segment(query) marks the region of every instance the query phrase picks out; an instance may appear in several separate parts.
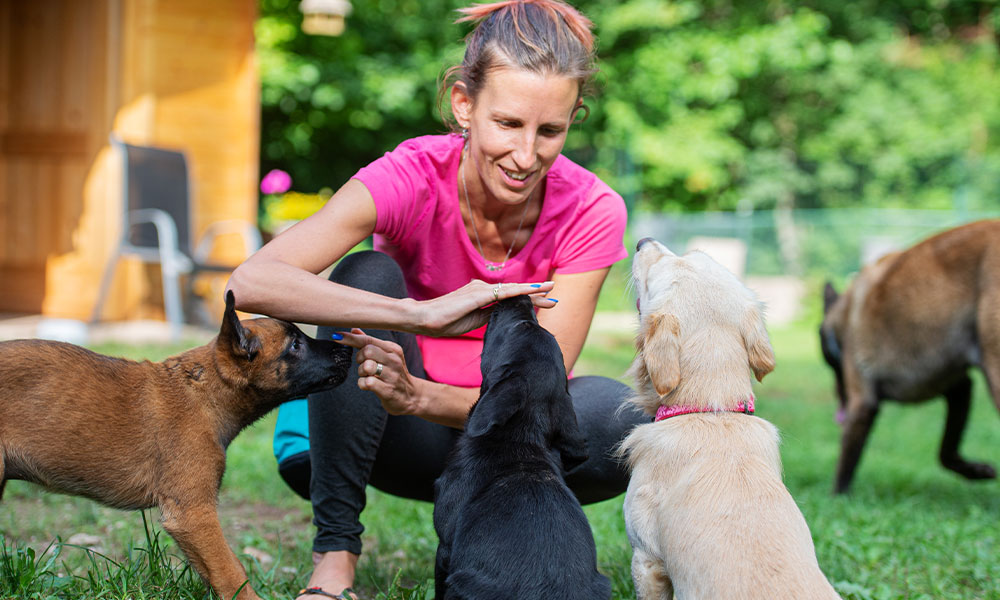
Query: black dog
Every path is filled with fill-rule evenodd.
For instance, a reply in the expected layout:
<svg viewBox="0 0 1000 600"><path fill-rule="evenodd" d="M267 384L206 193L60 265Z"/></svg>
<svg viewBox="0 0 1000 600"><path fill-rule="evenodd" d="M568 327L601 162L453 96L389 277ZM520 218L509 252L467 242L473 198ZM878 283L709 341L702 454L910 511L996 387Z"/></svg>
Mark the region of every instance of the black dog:
<svg viewBox="0 0 1000 600"><path fill-rule="evenodd" d="M563 473L586 460L587 454L569 394L562 354L553 336L537 323L530 300L523 296L501 301L493 311L485 336L482 358L483 379L479 400L470 412L465 429L441 477L435 483L434 523L439 539L435 570L436 600L533 598L552 600L597 600L611 597L610 583L596 569L596 550L590 527L577 499L563 481Z"/></svg>

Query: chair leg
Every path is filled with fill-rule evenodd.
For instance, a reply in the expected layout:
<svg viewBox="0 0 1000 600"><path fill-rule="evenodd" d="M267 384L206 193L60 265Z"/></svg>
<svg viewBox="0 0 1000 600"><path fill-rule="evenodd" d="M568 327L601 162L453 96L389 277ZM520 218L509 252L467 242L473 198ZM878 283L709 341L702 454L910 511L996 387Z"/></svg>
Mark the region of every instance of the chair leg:
<svg viewBox="0 0 1000 600"><path fill-rule="evenodd" d="M160 264L166 317L171 327L171 336L174 341L180 340L184 319L184 313L182 304L179 278L181 273L190 271L189 259L179 252L176 226L169 214L160 209L143 209L133 211L130 216L131 224L142 222L152 223L157 230L158 260Z"/></svg>
<svg viewBox="0 0 1000 600"><path fill-rule="evenodd" d="M104 303L106 301L110 286L113 279L115 269L120 258L120 245L113 250L106 264L102 278L96 302L92 313L90 322L95 323L100 322Z"/></svg>
<svg viewBox="0 0 1000 600"><path fill-rule="evenodd" d="M180 289L180 275L178 265L172 253L167 253L163 258L161 264L161 272L163 284L164 304L167 319L170 324L171 332L171 338L175 341L180 340L184 321L184 313Z"/></svg>
<svg viewBox="0 0 1000 600"><path fill-rule="evenodd" d="M196 266L187 276L185 284L184 299L185 312L190 323L205 327L212 328L217 327L218 323L211 313L208 309L208 298L199 295L196 289L200 276L211 275L212 271L201 271Z"/></svg>

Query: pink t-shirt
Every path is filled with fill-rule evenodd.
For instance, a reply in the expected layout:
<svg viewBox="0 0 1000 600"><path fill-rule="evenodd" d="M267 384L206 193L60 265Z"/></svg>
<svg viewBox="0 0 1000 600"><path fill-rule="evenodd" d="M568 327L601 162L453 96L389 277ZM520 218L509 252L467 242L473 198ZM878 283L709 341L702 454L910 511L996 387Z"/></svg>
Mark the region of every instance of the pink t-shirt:
<svg viewBox="0 0 1000 600"><path fill-rule="evenodd" d="M627 256L623 240L627 217L623 199L596 176L560 154L548 172L541 213L527 244L509 259L501 271L488 270L473 241L469 239L461 214L456 183L463 141L459 135L449 134L418 137L405 141L355 174L373 196L377 214L373 247L389 255L401 266L410 297L420 300L434 298L455 290L475 278L489 282L543 282L551 279L554 273L575 273L604 268ZM485 326L458 337L440 338L417 336L427 374L432 381L473 388L481 384L480 357Z"/></svg>

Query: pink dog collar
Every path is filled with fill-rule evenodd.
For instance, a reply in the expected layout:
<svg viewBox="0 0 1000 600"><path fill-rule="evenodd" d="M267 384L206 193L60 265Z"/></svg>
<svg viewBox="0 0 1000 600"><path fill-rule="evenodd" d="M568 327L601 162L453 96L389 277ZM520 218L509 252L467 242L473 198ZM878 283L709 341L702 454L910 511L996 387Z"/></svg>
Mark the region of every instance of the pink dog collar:
<svg viewBox="0 0 1000 600"><path fill-rule="evenodd" d="M659 406L657 410L654 422L681 415L695 413L731 412L744 413L750 415L754 414L755 408L755 397L752 395L747 401L740 401L734 407L718 410L680 405L670 406Z"/></svg>

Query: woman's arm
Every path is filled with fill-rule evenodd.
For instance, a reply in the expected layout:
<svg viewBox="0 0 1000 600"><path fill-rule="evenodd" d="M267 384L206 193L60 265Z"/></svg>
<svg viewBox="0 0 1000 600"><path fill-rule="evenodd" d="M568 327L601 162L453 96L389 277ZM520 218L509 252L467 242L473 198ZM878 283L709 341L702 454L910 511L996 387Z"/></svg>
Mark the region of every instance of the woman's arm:
<svg viewBox="0 0 1000 600"><path fill-rule="evenodd" d="M600 291L610 269L608 267L587 272L568 274L557 274L553 277L554 285L554 294L558 299L558 307L552 310L540 311L537 316L540 324L554 335L562 351L567 373L572 370L579 356L589 331L595 312Z"/></svg>
<svg viewBox="0 0 1000 600"><path fill-rule="evenodd" d="M349 334L344 334L343 342L359 349L354 358L359 364L359 389L374 391L389 414L405 414L417 416L429 421L457 428L463 428L469 411L478 398L478 388L466 388L438 383L414 377L407 371L401 348L395 343L368 336L357 328ZM558 309L539 312L538 318L541 325L553 333L563 353L567 371L571 370L577 359L587 335L597 303L598 294L609 268L584 273L557 275L554 279L559 299ZM383 367L381 373L376 375L380 363Z"/></svg>
<svg viewBox="0 0 1000 600"><path fill-rule="evenodd" d="M331 282L317 275L374 232L376 217L375 204L368 189L359 180L351 179L315 214L297 224L271 241L236 269L229 280L227 289L233 290L238 310L266 315L290 321L340 327L367 327L433 335L457 335L481 326L488 318L489 311L480 309L495 300L492 285L481 281L474 281L442 297L424 301L390 298ZM536 306L548 308L555 304L541 295L550 290L553 284L546 282L532 288L529 284L506 284L499 292L500 299L530 292Z"/></svg>

